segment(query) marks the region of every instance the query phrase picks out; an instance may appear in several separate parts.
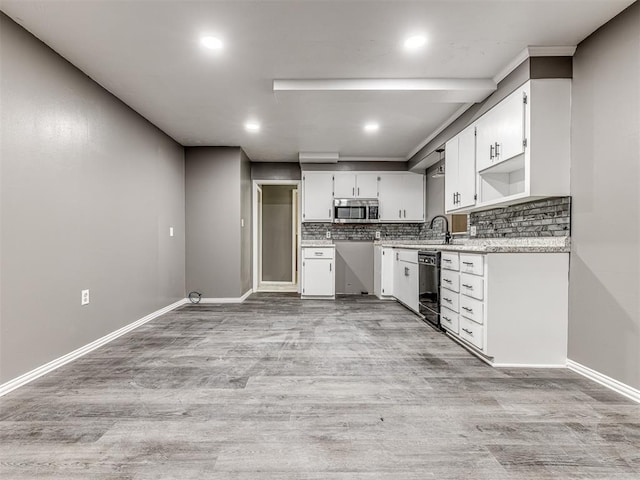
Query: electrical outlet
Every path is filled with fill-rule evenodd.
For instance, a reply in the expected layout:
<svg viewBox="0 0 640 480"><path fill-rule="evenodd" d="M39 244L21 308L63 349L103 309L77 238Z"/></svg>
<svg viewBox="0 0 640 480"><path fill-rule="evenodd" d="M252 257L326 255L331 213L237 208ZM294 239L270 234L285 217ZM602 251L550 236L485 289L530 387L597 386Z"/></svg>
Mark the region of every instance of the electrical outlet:
<svg viewBox="0 0 640 480"><path fill-rule="evenodd" d="M326 239L331 239L331 233L330 231L326 231Z"/></svg>
<svg viewBox="0 0 640 480"><path fill-rule="evenodd" d="M375 231L375 239L379 239L381 238L380 231Z"/></svg>
<svg viewBox="0 0 640 480"><path fill-rule="evenodd" d="M90 294L88 289L81 291L81 304L82 306L86 305L90 303Z"/></svg>
<svg viewBox="0 0 640 480"><path fill-rule="evenodd" d="M474 237L475 236L477 235L477 226L473 225L475 226L470 226L470 236Z"/></svg>
<svg viewBox="0 0 640 480"><path fill-rule="evenodd" d="M169 233L170 237L173 237L174 235L174 229L173 227L169 227Z"/></svg>

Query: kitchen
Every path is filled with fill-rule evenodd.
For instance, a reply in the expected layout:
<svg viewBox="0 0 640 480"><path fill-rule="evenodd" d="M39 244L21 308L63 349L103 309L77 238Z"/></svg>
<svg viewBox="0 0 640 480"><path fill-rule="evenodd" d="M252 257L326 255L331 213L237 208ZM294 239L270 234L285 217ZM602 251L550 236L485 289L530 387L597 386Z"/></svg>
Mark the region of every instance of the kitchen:
<svg viewBox="0 0 640 480"><path fill-rule="evenodd" d="M60 475L72 477L71 465L87 465L89 476L100 477L92 451L114 451L108 467L133 475L151 475L148 465L122 455L127 444L146 461L153 457L134 449L154 440L164 448L177 438L197 455L198 441L217 456L217 464L202 458L172 465L193 467L193 477L244 471L245 475L348 472L461 478L473 471L488 478L619 476L637 475L637 406L640 372L638 225L638 2L585 2L577 13L575 2L455 2L377 2L363 15L361 2L205 2L191 8L164 1L151 14L144 2L2 2L0 54L2 59L2 253L1 368L3 469L16 478L28 478L50 461L46 450L60 454ZM415 279L421 250L440 254L439 293L443 333L422 321ZM285 211L289 254L277 252L283 263L266 262L260 245L274 245L271 231L258 228L259 210L266 216ZM377 200L377 223L336 223L335 199ZM406 456L407 470L390 460L430 439L444 442L435 455L448 455L445 470L436 470L437 458ZM611 466L597 458L603 428L620 442ZM211 11L217 12L222 43L197 38ZM308 282L307 261L329 261L329 283ZM428 399L452 423L430 424L436 412L417 400ZM426 30L428 42L405 44L404 35ZM165 425L168 437L145 438L143 431ZM219 444L210 436L215 424L231 437ZM453 239L445 246L444 223L437 215L448 215ZM179 436L181 417L195 433L191 439ZM53 430L69 437L74 449L62 447ZM253 440L244 421L258 421ZM189 292L200 292L198 306L187 301ZM286 203L271 187L286 186ZM158 454L176 459L176 448ZM432 15L439 21L409 22ZM513 330L514 309L522 323ZM473 26L482 17L491 28Z"/></svg>

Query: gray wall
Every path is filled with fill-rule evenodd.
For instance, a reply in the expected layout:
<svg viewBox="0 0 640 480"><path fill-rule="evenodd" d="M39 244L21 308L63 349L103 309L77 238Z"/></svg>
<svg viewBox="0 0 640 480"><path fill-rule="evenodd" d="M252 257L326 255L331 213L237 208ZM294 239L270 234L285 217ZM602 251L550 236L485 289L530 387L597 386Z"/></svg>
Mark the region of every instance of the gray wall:
<svg viewBox="0 0 640 480"><path fill-rule="evenodd" d="M256 162L251 162L251 178L257 180L301 180L301 171L299 163L287 162L276 163Z"/></svg>
<svg viewBox="0 0 640 480"><path fill-rule="evenodd" d="M0 256L2 279L0 293L0 382L5 382L114 331L185 296L184 233L184 177L183 148L5 16L0 13L0 91L2 131L0 142L1 175L0 184L1 239ZM80 307L80 290L90 288L91 304ZM175 237L169 237L169 226L175 227Z"/></svg>
<svg viewBox="0 0 640 480"><path fill-rule="evenodd" d="M298 187L294 185L263 185L262 190L262 220L263 224L262 247L262 281L277 281L288 282L292 281L292 237L293 231L292 218L293 214L292 199L292 191Z"/></svg>
<svg viewBox="0 0 640 480"><path fill-rule="evenodd" d="M426 204L425 217L428 222L436 215L443 215L445 212L445 204L444 200L445 192L445 176L433 178L433 175L439 166L444 165L445 161L441 160L426 170Z"/></svg>
<svg viewBox="0 0 640 480"><path fill-rule="evenodd" d="M574 73L572 107L572 144L571 189L573 198L570 291L569 358L636 388L640 388L640 124L640 6L637 2L579 45L574 58Z"/></svg>
<svg viewBox="0 0 640 480"><path fill-rule="evenodd" d="M250 211L251 207L250 166L248 160L239 147L190 147L185 149L186 223L186 282L187 292L197 291L210 298L240 297L251 287L251 244ZM244 217L244 228L240 224Z"/></svg>

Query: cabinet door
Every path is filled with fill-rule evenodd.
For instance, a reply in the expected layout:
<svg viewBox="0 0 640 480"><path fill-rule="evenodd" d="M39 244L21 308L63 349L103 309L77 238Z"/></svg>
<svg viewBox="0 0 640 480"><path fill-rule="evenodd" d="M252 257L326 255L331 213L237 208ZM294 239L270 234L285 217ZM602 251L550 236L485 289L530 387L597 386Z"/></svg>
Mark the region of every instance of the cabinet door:
<svg viewBox="0 0 640 480"><path fill-rule="evenodd" d="M378 197L378 179L379 175L376 173L359 173L356 177L356 196L360 198L374 199Z"/></svg>
<svg viewBox="0 0 640 480"><path fill-rule="evenodd" d="M314 296L333 296L334 292L333 261L326 259L305 259L303 266L303 295Z"/></svg>
<svg viewBox="0 0 640 480"><path fill-rule="evenodd" d="M381 174L379 185L379 213L380 221L397 222L403 221L403 211L405 195L404 190L404 176L400 174Z"/></svg>
<svg viewBox="0 0 640 480"><path fill-rule="evenodd" d="M357 196L356 185L356 173L334 173L334 198L354 198Z"/></svg>
<svg viewBox="0 0 640 480"><path fill-rule="evenodd" d="M473 206L476 202L476 141L475 126L472 125L461 132L458 136L458 154L457 199L456 208L461 208Z"/></svg>
<svg viewBox="0 0 640 480"><path fill-rule="evenodd" d="M302 222L331 222L333 217L332 213L333 209L333 174L330 172L308 172L303 175L303 191Z"/></svg>
<svg viewBox="0 0 640 480"><path fill-rule="evenodd" d="M496 107L497 111L497 136L496 140L498 144L497 153L497 158L493 164L507 160L524 152L524 134L525 114L524 93L523 89L519 89L506 98Z"/></svg>
<svg viewBox="0 0 640 480"><path fill-rule="evenodd" d="M496 126L497 122L495 118L495 107L481 117L476 123L476 163L477 171L480 171L491 166L496 159L495 154L495 144L497 140Z"/></svg>
<svg viewBox="0 0 640 480"><path fill-rule="evenodd" d="M445 143L445 209L447 213L457 208L458 178L459 174L458 167L459 163L458 159L459 155L459 136L457 136Z"/></svg>
<svg viewBox="0 0 640 480"><path fill-rule="evenodd" d="M392 259L393 267L393 296L400 301L403 302L405 301L404 292L404 273L403 266L405 262L399 260L399 256L397 251L393 251Z"/></svg>
<svg viewBox="0 0 640 480"><path fill-rule="evenodd" d="M403 197L402 202L403 220L409 222L420 222L424 221L425 206L424 193L424 175L409 173L401 176L403 177Z"/></svg>
<svg viewBox="0 0 640 480"><path fill-rule="evenodd" d="M406 262L402 262L405 268L404 272L405 276L405 304L414 311L418 312L419 308L419 288L418 269L418 265L416 264Z"/></svg>
<svg viewBox="0 0 640 480"><path fill-rule="evenodd" d="M382 248L381 271L382 271L381 286L381 294L384 296L394 296L394 253L392 248Z"/></svg>

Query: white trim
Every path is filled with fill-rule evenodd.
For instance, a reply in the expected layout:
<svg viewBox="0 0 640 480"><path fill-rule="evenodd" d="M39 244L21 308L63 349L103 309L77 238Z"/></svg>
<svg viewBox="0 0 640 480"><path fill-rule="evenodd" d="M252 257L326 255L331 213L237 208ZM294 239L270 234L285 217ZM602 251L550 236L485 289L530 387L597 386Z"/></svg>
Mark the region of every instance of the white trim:
<svg viewBox="0 0 640 480"><path fill-rule="evenodd" d="M493 81L497 84L507 76L524 61L529 57L552 56L573 56L576 50L576 46L529 46L524 49L501 70L493 77Z"/></svg>
<svg viewBox="0 0 640 480"><path fill-rule="evenodd" d="M492 366L498 368L533 368L556 369L562 369L566 368L566 364L528 364L506 363L491 363Z"/></svg>
<svg viewBox="0 0 640 480"><path fill-rule="evenodd" d="M640 390L634 388L610 377L592 369L572 360L567 359L567 368L585 377L610 389L636 402L640 403Z"/></svg>
<svg viewBox="0 0 640 480"><path fill-rule="evenodd" d="M185 298L152 313L94 341L88 344L62 356L1 385L0 386L0 397L44 375L49 373L66 364L81 357L123 335L160 316L190 302Z"/></svg>
<svg viewBox="0 0 640 480"><path fill-rule="evenodd" d="M467 98L471 97L477 101L491 91L495 90L496 86L492 79L484 78L382 78L350 78L346 79L273 79L273 91L402 91L429 91L450 96L457 93L462 92L463 97Z"/></svg>
<svg viewBox="0 0 640 480"><path fill-rule="evenodd" d="M233 297L211 298L201 298L198 304L224 304L237 303L241 303L245 301L247 297L253 293L253 289L249 289L247 292L240 297Z"/></svg>

